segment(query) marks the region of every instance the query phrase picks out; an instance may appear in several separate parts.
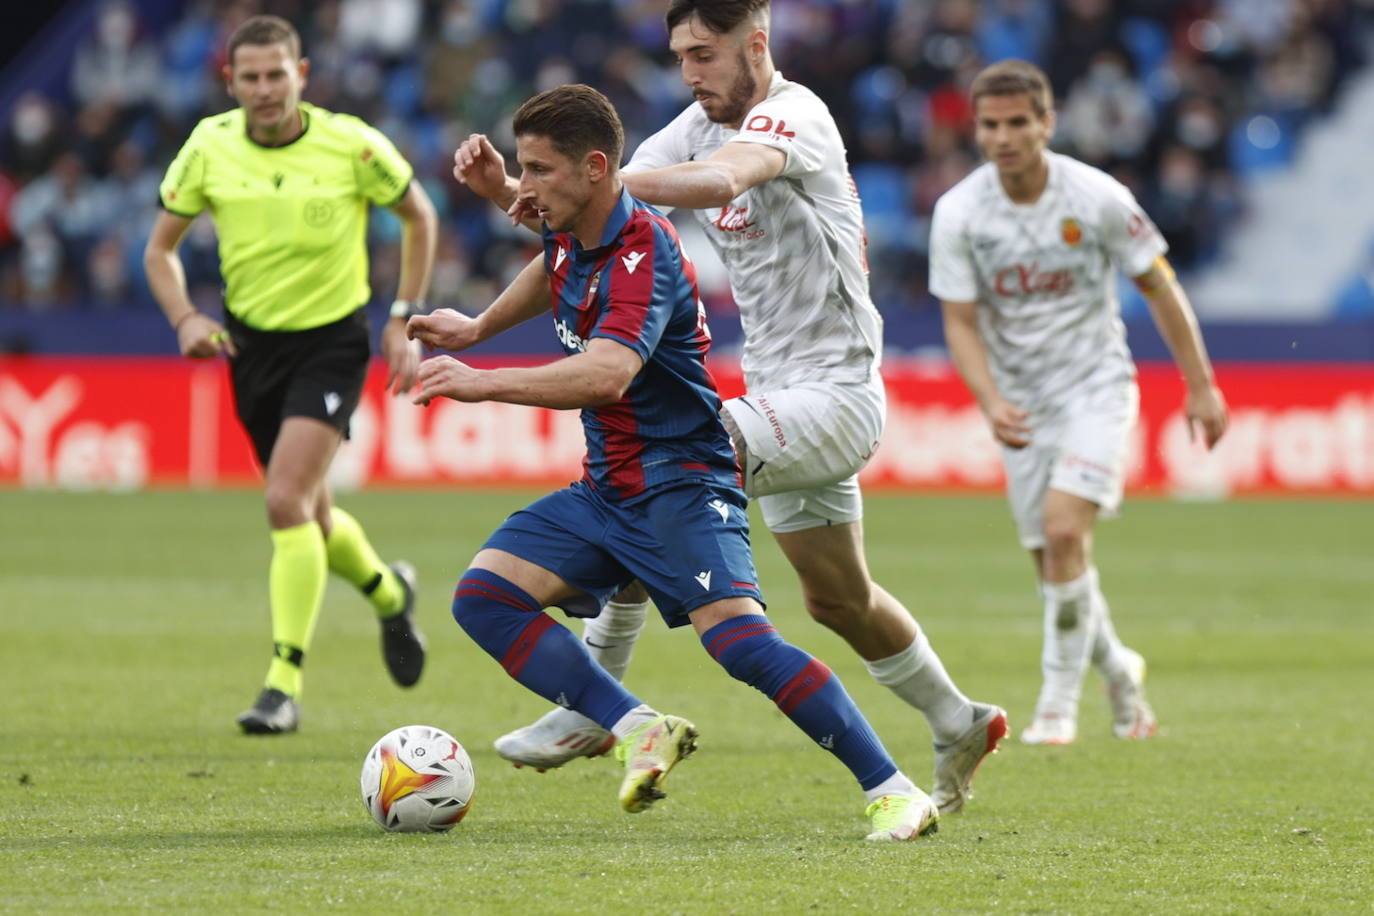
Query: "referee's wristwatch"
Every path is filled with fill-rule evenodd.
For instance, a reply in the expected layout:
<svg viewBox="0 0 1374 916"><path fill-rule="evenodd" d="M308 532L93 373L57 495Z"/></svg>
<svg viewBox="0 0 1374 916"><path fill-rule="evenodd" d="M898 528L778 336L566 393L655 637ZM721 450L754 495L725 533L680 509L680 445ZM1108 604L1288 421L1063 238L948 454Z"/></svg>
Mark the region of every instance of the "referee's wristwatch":
<svg viewBox="0 0 1374 916"><path fill-rule="evenodd" d="M407 319L412 316L424 312L425 304L423 300L396 299L390 307L389 316L393 318Z"/></svg>

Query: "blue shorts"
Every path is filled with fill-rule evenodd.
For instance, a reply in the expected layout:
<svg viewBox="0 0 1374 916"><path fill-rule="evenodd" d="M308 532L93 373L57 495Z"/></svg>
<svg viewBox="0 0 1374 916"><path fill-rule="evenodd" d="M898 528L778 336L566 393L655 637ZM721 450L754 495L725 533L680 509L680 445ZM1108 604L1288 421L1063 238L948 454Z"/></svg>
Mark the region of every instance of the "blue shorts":
<svg viewBox="0 0 1374 916"><path fill-rule="evenodd" d="M509 517L483 547L503 550L553 572L568 583L587 592L593 600L564 602L563 609L574 616L595 617L608 599L635 580L642 581L669 627L688 624L688 614L696 608L727 597L746 596L763 603L750 548L745 496L740 491L696 482L666 489L628 505L609 502L583 481L544 497Z"/></svg>

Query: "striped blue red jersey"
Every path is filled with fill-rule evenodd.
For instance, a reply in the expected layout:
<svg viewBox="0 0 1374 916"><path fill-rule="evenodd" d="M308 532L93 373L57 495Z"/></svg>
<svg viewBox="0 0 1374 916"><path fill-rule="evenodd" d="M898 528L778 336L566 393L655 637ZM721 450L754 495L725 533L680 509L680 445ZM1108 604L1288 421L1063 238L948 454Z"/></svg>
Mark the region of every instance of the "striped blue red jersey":
<svg viewBox="0 0 1374 916"><path fill-rule="evenodd" d="M716 386L704 362L711 341L698 295L694 268L683 253L674 226L660 214L623 190L597 248L586 249L569 233L555 233L544 227L545 266L550 282L555 330L566 355L583 352L589 340L604 337L635 350L644 363L619 402L581 410L587 446L583 477L608 500L629 502L661 488L697 480L738 488L740 479L733 448L719 416L721 404Z"/></svg>

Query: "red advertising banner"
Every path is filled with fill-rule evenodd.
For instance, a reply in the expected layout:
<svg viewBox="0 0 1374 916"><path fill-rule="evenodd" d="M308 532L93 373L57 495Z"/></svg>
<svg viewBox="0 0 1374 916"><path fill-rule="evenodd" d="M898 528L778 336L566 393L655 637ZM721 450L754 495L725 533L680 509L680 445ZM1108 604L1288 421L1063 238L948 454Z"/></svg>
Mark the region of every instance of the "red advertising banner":
<svg viewBox="0 0 1374 916"><path fill-rule="evenodd" d="M173 358L25 358L0 359L0 486L79 489L135 489L151 486L211 486L250 483L259 475L236 419L223 363L193 363ZM1374 493L1374 366L1276 365L1222 365L1217 372L1232 409L1232 429L1213 453L1190 441L1182 409L1183 386L1172 366L1141 366L1142 415L1133 440L1128 486L1135 490L1212 495L1236 492ZM384 369L376 366L332 473L335 483L344 488L368 485L445 486L496 484L562 484L579 477L584 445L576 413L497 404L436 403L425 409L383 393ZM862 475L867 485L904 488L996 489L1003 483L999 455L979 412L949 366L892 360L885 367L890 412L882 445ZM738 394L743 387L737 365L720 360L712 368L724 395ZM500 358L472 359L475 366L498 365Z"/></svg>

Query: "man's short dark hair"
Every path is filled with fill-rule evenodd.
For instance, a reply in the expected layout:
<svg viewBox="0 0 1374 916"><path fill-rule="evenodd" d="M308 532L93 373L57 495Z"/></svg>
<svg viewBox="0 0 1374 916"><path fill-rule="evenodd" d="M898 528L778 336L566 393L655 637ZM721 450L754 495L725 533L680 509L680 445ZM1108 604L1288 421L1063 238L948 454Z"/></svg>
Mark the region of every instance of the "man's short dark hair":
<svg viewBox="0 0 1374 916"><path fill-rule="evenodd" d="M605 153L613 169L619 167L624 145L624 134L621 120L608 98L597 90L582 84L573 84L558 87L539 94L525 102L515 114L513 128L514 136L530 135L546 137L557 152L576 161L593 150Z"/></svg>
<svg viewBox="0 0 1374 916"><path fill-rule="evenodd" d="M1038 67L1024 60L1008 59L988 66L976 76L971 87L970 94L975 107L979 98L986 95L1011 95L1024 94L1028 95L1033 109L1038 117L1043 117L1053 109L1053 95L1047 75Z"/></svg>
<svg viewBox="0 0 1374 916"><path fill-rule="evenodd" d="M285 45L292 59L299 59L301 55L301 42L297 30L286 20L280 17L271 15L257 15L247 19L236 28L229 38L227 48L227 61L232 67L236 49L243 45L268 46L281 43Z"/></svg>
<svg viewBox="0 0 1374 916"><path fill-rule="evenodd" d="M743 22L761 11L767 13L770 0L671 0L666 16L667 27L670 32L680 24L695 15L712 33L723 34L731 32Z"/></svg>

